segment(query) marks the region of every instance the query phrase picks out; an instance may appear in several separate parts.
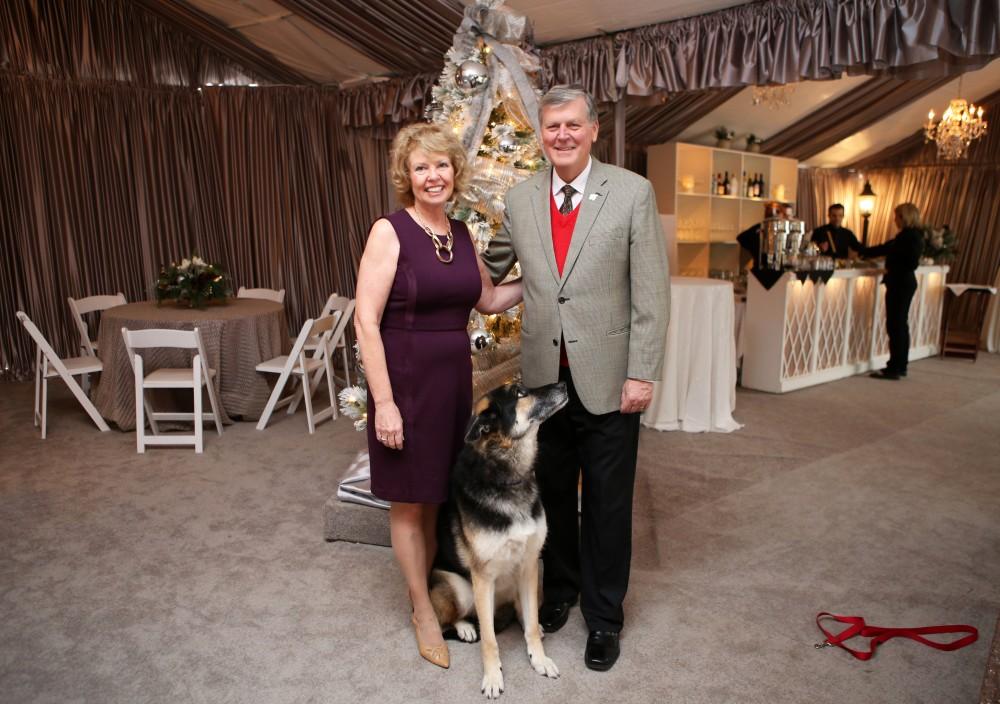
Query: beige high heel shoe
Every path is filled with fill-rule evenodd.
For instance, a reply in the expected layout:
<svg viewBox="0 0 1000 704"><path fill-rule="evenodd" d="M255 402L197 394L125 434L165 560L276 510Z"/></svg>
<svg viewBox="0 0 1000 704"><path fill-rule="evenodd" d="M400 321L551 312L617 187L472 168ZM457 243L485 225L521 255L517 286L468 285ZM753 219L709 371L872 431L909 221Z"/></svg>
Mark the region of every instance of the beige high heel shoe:
<svg viewBox="0 0 1000 704"><path fill-rule="evenodd" d="M427 645L420 640L420 635L415 614L411 618L420 656L429 662L439 667L446 669L450 668L450 657L448 648L446 644L436 645Z"/></svg>

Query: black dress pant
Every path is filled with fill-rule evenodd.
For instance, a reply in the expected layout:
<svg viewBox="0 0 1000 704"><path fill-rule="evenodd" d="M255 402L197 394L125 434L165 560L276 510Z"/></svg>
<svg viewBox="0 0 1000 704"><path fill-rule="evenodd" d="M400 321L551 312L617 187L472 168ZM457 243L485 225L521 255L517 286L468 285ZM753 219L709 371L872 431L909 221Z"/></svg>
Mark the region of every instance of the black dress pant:
<svg viewBox="0 0 1000 704"><path fill-rule="evenodd" d="M897 373L906 373L910 343L908 320L909 310L917 285L915 276L909 272L904 275L886 279L885 305L886 309L886 329L889 343L890 356L886 366L886 370Z"/></svg>
<svg viewBox="0 0 1000 704"><path fill-rule="evenodd" d="M574 601L580 594L581 611L590 630L621 630L624 618L622 605L627 591L630 572L633 497L639 430L639 414L610 413L595 416L585 409L578 396L569 369L561 368L559 378L568 384L569 403L541 426L539 433L539 449L536 471L548 525L548 535L542 554L544 569L543 590L545 602ZM578 519L577 486L582 471L582 516Z"/></svg>

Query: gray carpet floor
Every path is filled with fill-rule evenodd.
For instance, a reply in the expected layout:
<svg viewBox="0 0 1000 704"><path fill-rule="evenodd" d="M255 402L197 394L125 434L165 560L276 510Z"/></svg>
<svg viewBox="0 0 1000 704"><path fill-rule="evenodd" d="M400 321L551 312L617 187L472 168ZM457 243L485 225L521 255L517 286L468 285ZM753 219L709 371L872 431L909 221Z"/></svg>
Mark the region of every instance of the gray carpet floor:
<svg viewBox="0 0 1000 704"><path fill-rule="evenodd" d="M739 391L736 416L747 427L731 435L642 432L635 513L635 549L621 661L610 673L591 673L581 662L586 629L576 608L567 627L546 639L546 649L563 671L560 680L544 680L530 669L516 625L500 635L508 702L613 702L965 703L977 700L1000 597L1000 358L986 355L977 362L928 360L912 364L909 379L895 384L858 377L782 396ZM326 423L309 437L302 414L280 417L263 433L244 423L228 427L221 438L209 432L203 457L185 449L155 449L139 457L132 433L99 433L61 385L52 386L49 439L41 441L31 422L31 385L7 384L0 394L0 702L130 702L471 702L479 700L479 647L453 643L451 670L439 670L417 659L403 586L388 548L323 540L323 505L363 441L345 418ZM981 628L980 641L967 649L945 654L908 641L891 641L867 664L837 649L816 650L815 613L822 610L861 615L884 627L968 622Z"/></svg>

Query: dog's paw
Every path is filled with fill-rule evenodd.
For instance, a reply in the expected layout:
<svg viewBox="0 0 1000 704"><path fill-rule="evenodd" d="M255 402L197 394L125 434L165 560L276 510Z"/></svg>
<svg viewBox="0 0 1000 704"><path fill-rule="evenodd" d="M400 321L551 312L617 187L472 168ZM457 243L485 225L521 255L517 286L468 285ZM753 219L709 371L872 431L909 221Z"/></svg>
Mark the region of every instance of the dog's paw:
<svg viewBox="0 0 1000 704"><path fill-rule="evenodd" d="M481 692L489 699L497 699L503 691L504 685L502 672L499 667L497 669L485 672L482 682Z"/></svg>
<svg viewBox="0 0 1000 704"><path fill-rule="evenodd" d="M538 656L532 656L529 652L529 658L534 669L539 674L551 678L559 678L559 669L550 657L544 655Z"/></svg>
<svg viewBox="0 0 1000 704"><path fill-rule="evenodd" d="M477 630L469 621L461 620L455 623L454 627L459 639L464 642L471 643L476 642L478 638Z"/></svg>

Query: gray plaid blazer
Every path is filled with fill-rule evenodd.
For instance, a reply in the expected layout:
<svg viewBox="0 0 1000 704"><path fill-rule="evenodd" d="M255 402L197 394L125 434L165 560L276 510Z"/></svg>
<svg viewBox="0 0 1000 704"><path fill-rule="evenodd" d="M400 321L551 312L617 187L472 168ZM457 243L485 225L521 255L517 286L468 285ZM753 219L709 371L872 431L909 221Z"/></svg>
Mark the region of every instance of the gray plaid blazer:
<svg viewBox="0 0 1000 704"><path fill-rule="evenodd" d="M537 387L558 381L560 338L564 338L576 389L585 408L595 415L619 410L625 379L660 380L669 314L669 277L665 241L651 184L641 176L594 159L562 275L558 273L552 243L550 208L552 169L547 169L508 190L503 224L482 257L495 282L502 280L519 260L523 277L525 308L522 323L522 376L526 387Z"/></svg>

